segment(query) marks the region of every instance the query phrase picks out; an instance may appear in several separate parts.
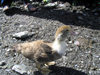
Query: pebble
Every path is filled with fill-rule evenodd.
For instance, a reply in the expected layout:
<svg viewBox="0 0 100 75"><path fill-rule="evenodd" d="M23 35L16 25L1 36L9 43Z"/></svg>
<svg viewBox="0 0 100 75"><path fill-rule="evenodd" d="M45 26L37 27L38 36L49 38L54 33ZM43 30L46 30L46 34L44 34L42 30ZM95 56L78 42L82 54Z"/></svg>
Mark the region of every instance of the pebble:
<svg viewBox="0 0 100 75"><path fill-rule="evenodd" d="M57 2L53 2L55 3L49 3L44 6L45 7L53 7L57 6Z"/></svg>
<svg viewBox="0 0 100 75"><path fill-rule="evenodd" d="M11 51L10 47L8 50L7 48L7 52L10 52Z"/></svg>
<svg viewBox="0 0 100 75"><path fill-rule="evenodd" d="M72 42L73 41L69 41L70 45Z"/></svg>
<svg viewBox="0 0 100 75"><path fill-rule="evenodd" d="M2 61L0 61L0 66L2 66L6 65L6 61L4 60Z"/></svg>
<svg viewBox="0 0 100 75"><path fill-rule="evenodd" d="M80 32L75 32L76 35L80 34L78 33Z"/></svg>
<svg viewBox="0 0 100 75"><path fill-rule="evenodd" d="M79 41L75 41L74 44L75 45L79 45L80 44Z"/></svg>
<svg viewBox="0 0 100 75"><path fill-rule="evenodd" d="M76 65L78 64L74 65L76 68L80 66Z"/></svg>
<svg viewBox="0 0 100 75"><path fill-rule="evenodd" d="M22 31L24 32L19 32L12 35L12 37L17 38L21 38L19 39L25 38L31 36L35 34L35 32L34 32Z"/></svg>
<svg viewBox="0 0 100 75"><path fill-rule="evenodd" d="M78 19L82 20L84 19L80 16L78 16Z"/></svg>
<svg viewBox="0 0 100 75"><path fill-rule="evenodd" d="M52 1L53 0L43 0L43 2L47 2L48 3Z"/></svg>
<svg viewBox="0 0 100 75"><path fill-rule="evenodd" d="M1 8L0 6L0 11L3 10L2 6Z"/></svg>
<svg viewBox="0 0 100 75"><path fill-rule="evenodd" d="M98 13L94 13L95 16L98 16L100 14Z"/></svg>
<svg viewBox="0 0 100 75"><path fill-rule="evenodd" d="M97 58L99 58L100 56L99 56L95 54L93 56Z"/></svg>
<svg viewBox="0 0 100 75"><path fill-rule="evenodd" d="M23 27L23 25L18 26L21 27Z"/></svg>
<svg viewBox="0 0 100 75"><path fill-rule="evenodd" d="M5 54L6 57L9 57L9 55L7 51Z"/></svg>
<svg viewBox="0 0 100 75"><path fill-rule="evenodd" d="M0 69L6 69L7 67L7 65L3 66L0 66Z"/></svg>
<svg viewBox="0 0 100 75"><path fill-rule="evenodd" d="M70 7L72 5L68 2L64 3L66 7Z"/></svg>
<svg viewBox="0 0 100 75"><path fill-rule="evenodd" d="M11 71L13 70L9 69L4 70L9 73L11 73Z"/></svg>
<svg viewBox="0 0 100 75"><path fill-rule="evenodd" d="M87 14L83 13L82 14L83 16L87 16Z"/></svg>
<svg viewBox="0 0 100 75"><path fill-rule="evenodd" d="M19 64L21 65L15 65L12 67L12 71L13 69L14 71L19 73L22 74L27 74L28 70L27 72L27 67L23 64Z"/></svg>
<svg viewBox="0 0 100 75"><path fill-rule="evenodd" d="M4 60L0 62L0 69L6 69L7 68L6 61Z"/></svg>
<svg viewBox="0 0 100 75"><path fill-rule="evenodd" d="M71 48L68 50L73 51L73 49Z"/></svg>
<svg viewBox="0 0 100 75"><path fill-rule="evenodd" d="M95 71L91 70L89 71L89 75L100 75L100 70Z"/></svg>
<svg viewBox="0 0 100 75"><path fill-rule="evenodd" d="M56 7L61 8L63 8L61 9L66 8L66 5L64 4L60 4Z"/></svg>
<svg viewBox="0 0 100 75"><path fill-rule="evenodd" d="M5 56L8 57L11 51L11 50L12 49L8 48L5 53Z"/></svg>

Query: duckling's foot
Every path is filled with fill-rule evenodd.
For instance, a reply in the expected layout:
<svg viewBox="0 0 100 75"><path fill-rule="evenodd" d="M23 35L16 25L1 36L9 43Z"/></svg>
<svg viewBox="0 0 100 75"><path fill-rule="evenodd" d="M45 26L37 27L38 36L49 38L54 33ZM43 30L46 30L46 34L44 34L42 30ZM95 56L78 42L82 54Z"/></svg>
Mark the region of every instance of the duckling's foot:
<svg viewBox="0 0 100 75"><path fill-rule="evenodd" d="M48 62L47 65L50 66L55 65L57 63L54 61L50 62Z"/></svg>
<svg viewBox="0 0 100 75"><path fill-rule="evenodd" d="M49 69L49 65L48 64L44 64L36 63L36 67L38 68L38 72L39 70L43 75L47 75L52 71Z"/></svg>
<svg viewBox="0 0 100 75"><path fill-rule="evenodd" d="M41 71L42 74L45 75L50 75L48 74L52 71L47 68L42 68Z"/></svg>

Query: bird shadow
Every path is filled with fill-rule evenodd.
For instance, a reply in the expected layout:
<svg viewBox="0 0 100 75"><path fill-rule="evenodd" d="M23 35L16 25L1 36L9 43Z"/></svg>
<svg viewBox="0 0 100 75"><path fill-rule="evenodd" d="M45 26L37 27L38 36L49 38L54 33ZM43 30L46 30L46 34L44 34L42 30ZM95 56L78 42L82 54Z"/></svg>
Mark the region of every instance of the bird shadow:
<svg viewBox="0 0 100 75"><path fill-rule="evenodd" d="M40 9L34 12L30 12L23 10L22 10L19 8L13 7L11 8L6 11L5 12L6 15L11 16L15 14L24 15L32 16L44 19L49 19L62 22L63 24L67 25L71 25L84 27L96 30L100 30L100 26L98 22L94 20L93 14L88 14L91 16L89 17L87 16L85 16L88 12L84 10L82 10L82 13L76 13L77 10L72 11L74 12L70 12L67 10L62 10L64 9L58 10L57 10L54 8L38 8ZM93 18L89 18L91 17L92 17Z"/></svg>
<svg viewBox="0 0 100 75"><path fill-rule="evenodd" d="M88 75L86 73L76 70L72 68L65 67L53 66L55 65L51 66L48 68L52 71L48 74L51 75ZM43 75L38 71L37 71L33 73L36 75Z"/></svg>

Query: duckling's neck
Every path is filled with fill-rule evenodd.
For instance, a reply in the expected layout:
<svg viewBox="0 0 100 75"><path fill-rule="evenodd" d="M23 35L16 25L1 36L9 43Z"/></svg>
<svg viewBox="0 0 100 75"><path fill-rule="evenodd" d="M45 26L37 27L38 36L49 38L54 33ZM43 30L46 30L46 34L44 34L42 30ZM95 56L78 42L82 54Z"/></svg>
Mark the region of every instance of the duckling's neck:
<svg viewBox="0 0 100 75"><path fill-rule="evenodd" d="M57 39L55 39L55 41L53 43L53 49L55 52L56 50L58 54L63 55L65 54L66 49L66 45L65 41L61 41Z"/></svg>

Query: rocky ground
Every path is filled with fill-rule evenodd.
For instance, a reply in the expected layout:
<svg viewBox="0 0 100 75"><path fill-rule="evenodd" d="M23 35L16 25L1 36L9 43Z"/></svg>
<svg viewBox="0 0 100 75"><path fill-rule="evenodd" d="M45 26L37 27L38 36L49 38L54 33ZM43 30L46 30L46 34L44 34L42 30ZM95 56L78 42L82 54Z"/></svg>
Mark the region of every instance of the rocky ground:
<svg viewBox="0 0 100 75"><path fill-rule="evenodd" d="M27 75L41 75L37 70L34 61L31 61L21 55L22 54L18 55L17 53L13 54L12 55L9 51L13 45L24 42L37 40L40 39L51 41L55 40L54 39L54 34L57 28L62 25L71 25L73 30L75 33L75 35L69 37L72 37L67 39L66 38L66 43L68 46L68 48L66 50L66 55L64 56L60 59L56 61L56 66L52 66L49 68L53 71L49 74L52 75L96 75L100 75L100 10L99 8L91 9L87 8L84 6L73 6L66 2L65 4L60 4L55 7L51 8L52 7L44 7L46 8L40 7L37 11L33 12L29 12L21 10L18 8L13 8L8 11L4 13L5 12L0 11L0 75L18 75L22 74ZM77 47L77 43L78 41L78 45ZM84 42L83 44L81 43Z"/></svg>

